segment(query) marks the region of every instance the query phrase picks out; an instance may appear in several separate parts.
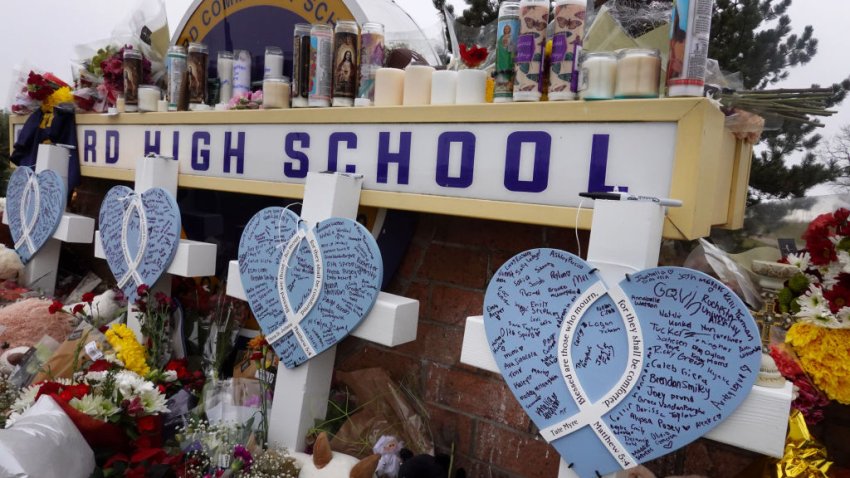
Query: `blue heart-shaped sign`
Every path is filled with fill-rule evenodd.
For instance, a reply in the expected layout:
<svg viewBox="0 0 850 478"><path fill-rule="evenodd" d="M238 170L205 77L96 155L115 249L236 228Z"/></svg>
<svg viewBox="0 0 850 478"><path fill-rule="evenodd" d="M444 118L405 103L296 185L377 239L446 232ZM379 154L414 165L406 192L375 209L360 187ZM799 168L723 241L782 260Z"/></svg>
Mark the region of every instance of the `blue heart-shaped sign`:
<svg viewBox="0 0 850 478"><path fill-rule="evenodd" d="M759 331L745 306L731 290L707 275L688 269L672 267L649 269L628 276L609 289L587 263L567 252L551 249L535 249L517 255L500 268L489 285L485 298L485 327L496 361L512 392L541 431L541 435L553 445L581 478L593 478L648 461L691 443L729 416L748 395L760 367Z"/></svg>
<svg viewBox="0 0 850 478"><path fill-rule="evenodd" d="M7 211L9 227L15 247L23 263L27 263L32 257L52 236L61 221L66 205L66 188L61 176L53 170L46 170L36 174L29 167L18 167L11 175L7 188Z"/></svg>
<svg viewBox="0 0 850 478"><path fill-rule="evenodd" d="M160 188L152 188L139 195L126 186L115 186L107 194L102 203L99 215L99 229L106 259L118 285L131 303L138 299L137 288L143 284L152 286L169 267L179 244L181 225L180 211L176 202L171 194Z"/></svg>
<svg viewBox="0 0 850 478"><path fill-rule="evenodd" d="M239 262L241 279L252 310L266 335L268 341L286 366L292 368L331 347L342 339L364 319L374 304L380 289L383 268L379 249L369 231L355 221L341 218L330 218L309 229L293 212L284 208L272 207L261 210L246 225L239 246Z"/></svg>

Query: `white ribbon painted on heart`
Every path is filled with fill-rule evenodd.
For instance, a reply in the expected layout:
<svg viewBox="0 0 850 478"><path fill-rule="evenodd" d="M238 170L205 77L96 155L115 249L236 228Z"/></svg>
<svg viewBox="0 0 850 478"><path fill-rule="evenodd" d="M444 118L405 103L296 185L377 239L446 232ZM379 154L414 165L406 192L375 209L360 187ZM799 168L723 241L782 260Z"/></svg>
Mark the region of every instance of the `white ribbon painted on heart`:
<svg viewBox="0 0 850 478"><path fill-rule="evenodd" d="M130 200L130 204L124 212L121 233L121 241L122 253L128 269L125 273L117 282L118 288L123 288L130 279L134 280L137 287L144 283L138 269L143 259L147 245L148 239L148 230L146 217L142 201L140 195L128 195L122 200ZM138 214L139 222L139 242L137 251L135 257L131 257L128 241L128 227L134 211ZM149 287L153 284L147 284Z"/></svg>
<svg viewBox="0 0 850 478"><path fill-rule="evenodd" d="M540 434L548 443L575 432L585 426L589 426L619 464L625 469L637 465L637 461L630 454L603 420L602 416L610 411L626 398L636 384L643 366L644 353L643 334L632 304L618 285L609 290L600 280L576 299L564 318L559 336L558 355L562 375L569 391L580 412L560 422L540 430ZM612 298L625 325L630 352L626 369L615 385L603 395L604 399L597 402L591 402L578 379L570 350L581 318L592 305L607 293Z"/></svg>
<svg viewBox="0 0 850 478"><path fill-rule="evenodd" d="M318 301L324 278L323 263L318 242L312 229L300 229L284 246L284 251L279 264L277 280L277 288L286 321L284 325L278 328L267 336L267 342L271 344L281 339L292 332L308 359L317 354L300 324L306 316L313 308ZM309 294L304 302L298 310L294 311L288 296L286 284L286 274L289 263L302 241L306 239L314 265L313 283Z"/></svg>
<svg viewBox="0 0 850 478"><path fill-rule="evenodd" d="M16 250L25 244L30 254L34 254L36 249L32 241L31 234L38 220L40 212L40 189L37 180L37 175L28 170L28 180L22 194L20 210L19 211L22 231L21 236L15 244ZM34 210L31 219L27 222L27 215L30 192L33 194Z"/></svg>

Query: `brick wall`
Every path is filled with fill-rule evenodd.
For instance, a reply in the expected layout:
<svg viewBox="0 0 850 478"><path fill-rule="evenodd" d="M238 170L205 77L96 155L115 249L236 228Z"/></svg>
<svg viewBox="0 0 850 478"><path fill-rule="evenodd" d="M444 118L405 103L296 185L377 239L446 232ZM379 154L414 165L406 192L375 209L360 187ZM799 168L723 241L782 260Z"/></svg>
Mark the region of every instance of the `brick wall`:
<svg viewBox="0 0 850 478"><path fill-rule="evenodd" d="M577 253L575 230L432 215L421 215L414 239L388 291L420 300L420 312L417 341L391 349L350 337L338 347L337 369L347 371L370 367L384 367L397 380L413 380L430 416L430 425L438 451L448 453L454 445L456 463L473 478L553 478L557 476L560 455L536 435L537 431L499 375L459 363L465 321L468 316L481 315L484 293L490 278L499 267L515 254L534 247L553 247ZM649 465L661 476L686 472L728 478L738 475L756 459L756 455L704 440ZM582 254L586 254L588 234L580 231Z"/></svg>

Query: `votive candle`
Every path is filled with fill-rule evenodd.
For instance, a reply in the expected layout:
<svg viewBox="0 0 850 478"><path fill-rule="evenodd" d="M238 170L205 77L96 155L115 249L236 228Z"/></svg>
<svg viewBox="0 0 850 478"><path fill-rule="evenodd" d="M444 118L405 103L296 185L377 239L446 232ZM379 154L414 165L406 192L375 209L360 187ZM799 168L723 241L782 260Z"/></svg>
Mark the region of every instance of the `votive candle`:
<svg viewBox="0 0 850 478"><path fill-rule="evenodd" d="M381 68L377 70L375 80L375 106L389 106L402 105L404 96L405 73L404 70L393 68Z"/></svg>

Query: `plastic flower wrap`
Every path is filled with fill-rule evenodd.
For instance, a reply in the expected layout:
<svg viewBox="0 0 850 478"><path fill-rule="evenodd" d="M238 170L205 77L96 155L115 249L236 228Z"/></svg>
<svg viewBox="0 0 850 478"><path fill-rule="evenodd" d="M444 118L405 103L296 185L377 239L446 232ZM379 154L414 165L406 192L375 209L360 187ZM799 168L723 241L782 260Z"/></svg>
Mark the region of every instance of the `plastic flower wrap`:
<svg viewBox="0 0 850 478"><path fill-rule="evenodd" d="M74 99L69 86L65 82L49 72L41 72L30 69L27 73L19 72L17 79L16 93L11 106L12 113L25 115L33 113L40 108L46 113L50 113L58 105L66 103L73 103Z"/></svg>
<svg viewBox="0 0 850 478"><path fill-rule="evenodd" d="M805 418L806 422L813 425L819 423L824 417L824 409L831 401L814 385L809 377L803 370L798 359L788 345L781 343L771 344L770 353L783 377L792 382L796 389L796 396L792 404L792 408L801 412Z"/></svg>

